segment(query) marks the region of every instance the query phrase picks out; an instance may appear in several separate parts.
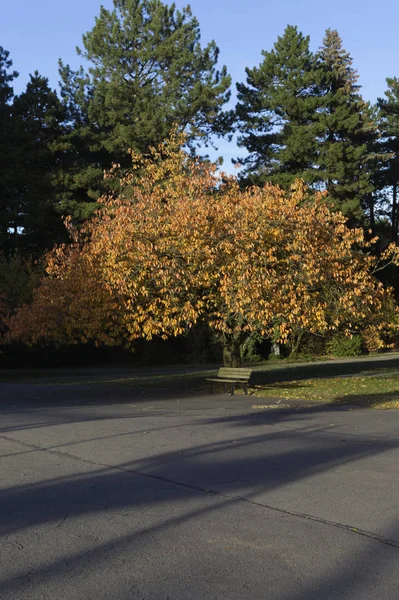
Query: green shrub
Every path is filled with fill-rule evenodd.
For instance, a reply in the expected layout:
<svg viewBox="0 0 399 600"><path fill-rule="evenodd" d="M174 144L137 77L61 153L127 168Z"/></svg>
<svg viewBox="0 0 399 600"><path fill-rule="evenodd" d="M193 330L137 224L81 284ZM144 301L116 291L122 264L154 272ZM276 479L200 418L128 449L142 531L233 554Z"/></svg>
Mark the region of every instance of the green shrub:
<svg viewBox="0 0 399 600"><path fill-rule="evenodd" d="M324 337L307 332L303 336L299 348L299 353L312 357L325 355L326 351L326 341Z"/></svg>
<svg viewBox="0 0 399 600"><path fill-rule="evenodd" d="M241 359L245 363L254 363L263 361L267 359L270 352L271 344L270 340L264 339L259 334L255 333L246 339L240 348Z"/></svg>
<svg viewBox="0 0 399 600"><path fill-rule="evenodd" d="M283 358L283 356L281 355L277 355L273 352L268 355L268 361L275 362L280 362Z"/></svg>
<svg viewBox="0 0 399 600"><path fill-rule="evenodd" d="M351 336L347 336L341 332L334 335L327 341L326 346L327 352L337 357L345 357L358 356L364 353L363 343L360 335L356 334Z"/></svg>

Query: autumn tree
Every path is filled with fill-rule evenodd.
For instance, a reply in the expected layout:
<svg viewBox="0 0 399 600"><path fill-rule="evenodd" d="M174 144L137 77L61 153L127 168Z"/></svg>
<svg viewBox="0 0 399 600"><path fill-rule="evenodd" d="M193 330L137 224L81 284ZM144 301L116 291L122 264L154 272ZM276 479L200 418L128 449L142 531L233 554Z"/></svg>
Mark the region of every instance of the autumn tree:
<svg viewBox="0 0 399 600"><path fill-rule="evenodd" d="M214 41L202 47L200 40L200 27L189 6L179 10L158 0L114 0L114 9L110 11L102 7L92 30L83 35L83 47L78 51L90 68L75 71L60 61L61 93L69 115L70 131L59 141L64 153L64 191L60 198L65 205L67 213L81 218L89 215L98 196L104 189L103 169L109 169L114 161L125 167L129 164L128 149L146 153L149 146L158 144L167 136L174 124L187 133L187 144L208 143L212 136L223 134L228 130L229 116L222 110L229 97L230 80L225 67L217 68L219 51Z"/></svg>
<svg viewBox="0 0 399 600"><path fill-rule="evenodd" d="M22 308L11 323L12 336L32 342L48 339L54 342L93 340L98 343L134 343L134 339L182 335L200 321L205 321L220 337L233 364L239 363L239 347L255 332L263 337L295 346L304 331L325 335L338 330L350 334L367 329L374 340L395 321L395 306L390 293L372 276L378 262L368 253L362 230L348 229L343 214L330 212L322 194L312 197L299 180L289 194L271 184L242 190L234 178L216 174L216 166L191 159L180 147L182 139L173 137L150 152L152 156L132 155L133 163L120 182L120 193L103 198L98 212L79 232L69 223L73 243L55 248L48 256L46 277L39 288L33 305Z"/></svg>

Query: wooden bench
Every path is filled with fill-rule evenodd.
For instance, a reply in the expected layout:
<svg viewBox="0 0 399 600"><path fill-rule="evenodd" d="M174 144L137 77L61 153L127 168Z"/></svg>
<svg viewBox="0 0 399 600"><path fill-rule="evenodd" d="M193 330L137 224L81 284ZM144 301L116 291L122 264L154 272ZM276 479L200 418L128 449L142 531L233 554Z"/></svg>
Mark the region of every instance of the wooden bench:
<svg viewBox="0 0 399 600"><path fill-rule="evenodd" d="M253 370L246 368L233 368L221 367L218 372L217 376L213 378L206 378L206 380L211 382L211 395L213 390L213 384L216 382L223 383L225 392L228 384L230 384L230 395L234 395L236 385L241 385L246 395L248 394L248 387L249 381Z"/></svg>

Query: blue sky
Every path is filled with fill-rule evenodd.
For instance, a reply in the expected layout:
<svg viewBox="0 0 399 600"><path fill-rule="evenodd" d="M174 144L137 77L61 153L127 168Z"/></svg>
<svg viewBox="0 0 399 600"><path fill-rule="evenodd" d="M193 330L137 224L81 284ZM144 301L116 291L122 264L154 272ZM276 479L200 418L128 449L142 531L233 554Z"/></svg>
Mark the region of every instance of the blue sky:
<svg viewBox="0 0 399 600"><path fill-rule="evenodd" d="M270 50L278 35L282 34L287 24L297 25L304 34L310 35L312 49L317 50L327 28L337 28L342 38L345 49L350 52L359 73L364 98L373 102L385 92L385 77L399 76L399 36L396 29L399 19L399 2L395 0L383 0L379 2L368 0L338 0L327 2L320 0L283 0L272 2L261 0L191 0L190 4L193 12L200 22L203 44L214 38L220 49L220 63L226 65L234 83L245 80L245 66L253 67L261 62L261 49ZM7 49L20 76L13 86L17 93L23 90L32 72L36 69L50 80L50 85L56 89L58 81L58 57L73 67L78 67L81 61L75 51L76 46L81 44L81 34L91 29L101 4L108 8L113 6L112 0L69 0L65 3L54 0L15 0L3 3L0 22L0 45ZM219 154L224 155L226 168L232 157L237 157L237 148L226 143L219 143ZM176 0L175 5L180 8L186 5L186 1Z"/></svg>

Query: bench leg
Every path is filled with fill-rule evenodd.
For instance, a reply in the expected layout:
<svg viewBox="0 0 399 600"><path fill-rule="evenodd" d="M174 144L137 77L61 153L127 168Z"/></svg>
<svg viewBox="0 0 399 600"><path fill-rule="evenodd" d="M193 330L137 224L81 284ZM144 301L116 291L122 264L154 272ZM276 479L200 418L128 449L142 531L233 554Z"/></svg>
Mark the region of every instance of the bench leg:
<svg viewBox="0 0 399 600"><path fill-rule="evenodd" d="M249 395L248 394L247 384L243 384L244 391L245 395Z"/></svg>
<svg viewBox="0 0 399 600"><path fill-rule="evenodd" d="M232 396L234 395L235 387L235 383L232 383L231 388L230 395Z"/></svg>

